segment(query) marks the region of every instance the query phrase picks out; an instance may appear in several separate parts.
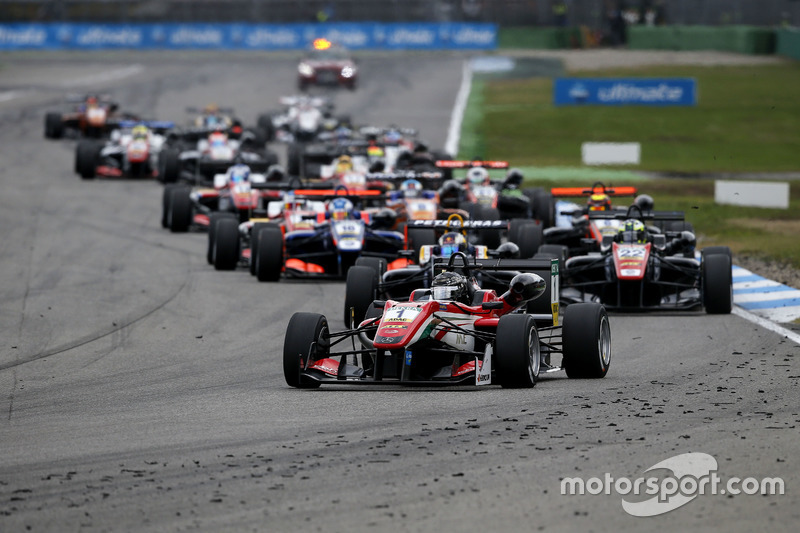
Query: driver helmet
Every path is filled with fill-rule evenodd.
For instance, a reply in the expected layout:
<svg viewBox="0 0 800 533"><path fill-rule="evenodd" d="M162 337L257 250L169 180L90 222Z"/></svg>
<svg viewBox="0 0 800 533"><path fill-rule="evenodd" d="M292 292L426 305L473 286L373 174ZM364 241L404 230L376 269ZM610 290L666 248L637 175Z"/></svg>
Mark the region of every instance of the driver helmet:
<svg viewBox="0 0 800 533"><path fill-rule="evenodd" d="M403 193L403 197L408 198L414 198L420 195L422 189L422 185L418 180L412 179L408 179L401 184L400 189Z"/></svg>
<svg viewBox="0 0 800 533"><path fill-rule="evenodd" d="M638 220L630 219L625 221L623 225L620 228L619 233L620 241L629 244L637 243L641 244L646 242L646 229L643 223Z"/></svg>
<svg viewBox="0 0 800 533"><path fill-rule="evenodd" d="M148 137L149 131L146 125L141 124L133 127L131 131L131 135L134 140L146 140Z"/></svg>
<svg viewBox="0 0 800 533"><path fill-rule="evenodd" d="M608 195L604 193L594 193L587 199L587 204L589 211L603 211L611 209L611 203L610 199Z"/></svg>
<svg viewBox="0 0 800 533"><path fill-rule="evenodd" d="M367 148L367 153L368 157L373 158L381 158L385 156L384 149L380 146L376 144L370 144Z"/></svg>
<svg viewBox="0 0 800 533"><path fill-rule="evenodd" d="M353 165L351 157L348 155L343 155L338 158L336 165L336 173L342 174L353 170Z"/></svg>
<svg viewBox="0 0 800 533"><path fill-rule="evenodd" d="M643 213L645 212L652 211L654 207L654 201L651 195L643 194L636 197L633 204L639 207Z"/></svg>
<svg viewBox="0 0 800 533"><path fill-rule="evenodd" d="M226 145L227 141L227 135L221 132L216 132L209 135L209 147L222 147Z"/></svg>
<svg viewBox="0 0 800 533"><path fill-rule="evenodd" d="M244 164L237 164L230 167L229 172L229 180L231 184L237 184L249 181L251 171L250 167Z"/></svg>
<svg viewBox="0 0 800 533"><path fill-rule="evenodd" d="M456 232L447 232L439 240L440 255L446 258L452 256L452 254L458 251L465 252L467 251L468 246L466 238L460 233Z"/></svg>
<svg viewBox="0 0 800 533"><path fill-rule="evenodd" d="M485 168L481 167L473 167L468 170L467 175L467 181L474 185L478 185L487 184L490 178L488 172Z"/></svg>
<svg viewBox="0 0 800 533"><path fill-rule="evenodd" d="M283 180L286 176L286 171L281 165L277 164L273 164L268 167L266 175L266 181L279 181Z"/></svg>
<svg viewBox="0 0 800 533"><path fill-rule="evenodd" d="M384 142L391 144L398 143L404 138L401 132L394 128L392 128L384 133Z"/></svg>
<svg viewBox="0 0 800 533"><path fill-rule="evenodd" d="M351 217L353 210L353 205L351 201L345 198L336 198L331 201L329 205L329 215L332 220L345 220Z"/></svg>
<svg viewBox="0 0 800 533"><path fill-rule="evenodd" d="M432 286L432 295L434 300L440 300L463 301L467 295L467 281L465 277L454 272L442 272L433 279Z"/></svg>

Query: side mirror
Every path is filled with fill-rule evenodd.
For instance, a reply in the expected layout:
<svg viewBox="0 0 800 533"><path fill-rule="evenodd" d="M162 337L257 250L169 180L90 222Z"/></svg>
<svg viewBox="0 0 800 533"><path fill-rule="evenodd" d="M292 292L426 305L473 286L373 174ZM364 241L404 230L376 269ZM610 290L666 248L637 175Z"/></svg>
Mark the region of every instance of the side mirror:
<svg viewBox="0 0 800 533"><path fill-rule="evenodd" d="M386 301L384 300L374 300L372 304L374 308L376 308L381 309L385 307Z"/></svg>
<svg viewBox="0 0 800 533"><path fill-rule="evenodd" d="M501 309L504 307L504 303L501 301L492 301L490 302L483 302L481 306L483 310L490 310Z"/></svg>

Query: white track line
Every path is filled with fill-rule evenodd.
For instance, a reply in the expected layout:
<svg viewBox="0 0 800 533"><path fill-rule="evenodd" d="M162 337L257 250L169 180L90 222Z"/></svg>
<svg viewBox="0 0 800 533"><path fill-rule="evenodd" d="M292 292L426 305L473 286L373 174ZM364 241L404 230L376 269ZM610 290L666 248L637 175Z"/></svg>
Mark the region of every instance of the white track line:
<svg viewBox="0 0 800 533"><path fill-rule="evenodd" d="M734 306L732 313L773 332L779 333L800 346L800 335L789 330L769 320L749 312L741 308Z"/></svg>
<svg viewBox="0 0 800 533"><path fill-rule="evenodd" d="M461 85L457 94L448 131L448 134L444 149L448 153L453 157L457 157L460 139L460 132L464 114L471 88L472 72L470 64L470 60L465 60L463 65Z"/></svg>

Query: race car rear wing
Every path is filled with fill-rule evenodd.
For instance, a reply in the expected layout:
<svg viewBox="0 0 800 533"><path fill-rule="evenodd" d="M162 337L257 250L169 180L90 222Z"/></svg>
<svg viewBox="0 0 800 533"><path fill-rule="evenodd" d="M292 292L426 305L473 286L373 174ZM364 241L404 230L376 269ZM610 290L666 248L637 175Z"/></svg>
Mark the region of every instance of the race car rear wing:
<svg viewBox="0 0 800 533"><path fill-rule="evenodd" d="M462 222L457 220L447 221L449 220L412 220L408 222L408 228L426 228L460 230L463 229L491 229L504 230L508 229L508 221L502 220L466 220Z"/></svg>
<svg viewBox="0 0 800 533"><path fill-rule="evenodd" d="M554 197L582 197L589 196L596 193L617 197L624 196L636 196L637 192L636 187L630 186L622 186L618 187L598 188L593 187L589 188L581 187L557 187L551 188L551 192Z"/></svg>
<svg viewBox="0 0 800 533"><path fill-rule="evenodd" d="M640 212L636 209L628 209L624 210L620 209L619 210L603 211L589 211L587 216L591 219L603 219L608 220L612 219L623 220L631 218L649 222L652 221L685 221L685 213L682 211L650 211Z"/></svg>

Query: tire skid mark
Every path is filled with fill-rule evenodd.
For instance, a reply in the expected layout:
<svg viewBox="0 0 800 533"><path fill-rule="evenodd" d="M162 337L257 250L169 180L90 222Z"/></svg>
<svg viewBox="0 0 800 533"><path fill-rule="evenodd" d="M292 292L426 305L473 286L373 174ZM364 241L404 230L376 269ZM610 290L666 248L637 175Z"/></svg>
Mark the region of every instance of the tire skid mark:
<svg viewBox="0 0 800 533"><path fill-rule="evenodd" d="M177 290L161 303L156 306L145 311L140 315L118 323L114 327L100 332L88 334L78 339L35 354L20 357L15 361L3 364L0 364L0 371L20 366L24 364L55 355L89 344L95 341L115 334L126 327L131 326L145 319L163 308L175 299L187 286L189 282L187 276ZM191 271L187 269L187 274Z"/></svg>

